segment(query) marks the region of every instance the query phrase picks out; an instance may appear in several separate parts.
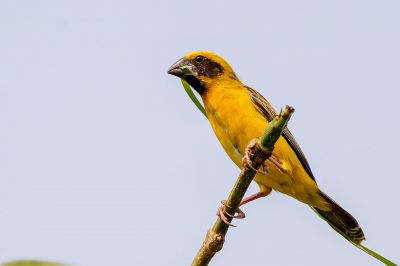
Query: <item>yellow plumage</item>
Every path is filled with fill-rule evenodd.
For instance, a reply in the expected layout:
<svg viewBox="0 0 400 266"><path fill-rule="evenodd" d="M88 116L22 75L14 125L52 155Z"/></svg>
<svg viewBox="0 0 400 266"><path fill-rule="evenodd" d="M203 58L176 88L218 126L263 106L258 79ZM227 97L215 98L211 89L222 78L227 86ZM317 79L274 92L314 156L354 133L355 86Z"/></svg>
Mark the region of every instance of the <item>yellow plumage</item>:
<svg viewBox="0 0 400 266"><path fill-rule="evenodd" d="M209 87L207 92L202 97L208 119L216 135L226 152L236 165L242 168L242 160L245 149L252 139L259 137L263 134L268 122L254 107L246 87L237 80L228 79L221 83L216 83ZM306 172L297 157L295 153L284 138L280 137L275 146L273 154L288 171L284 173L271 162L267 161L268 171L267 175L257 174L255 180L262 190L266 187L279 191L295 198L305 203L319 208L325 210L329 210L329 205L321 196L318 188L316 184Z"/></svg>
<svg viewBox="0 0 400 266"><path fill-rule="evenodd" d="M201 95L208 119L218 139L229 156L238 167L243 168L242 159L245 154L245 149L253 139L261 136L269 122L277 113L263 96L256 91L246 86L239 80L229 64L224 59L210 52L194 52L177 61L169 70L168 73L184 79ZM348 237L353 241L358 243L365 239L363 232L355 218L319 189L317 185L310 167L302 151L289 130L285 129L275 145L272 155L266 162L268 170L266 174L257 173L254 179L260 187L260 193L249 197L242 202L243 204L260 197L265 196L273 189L290 196L309 205L317 212L332 226Z"/></svg>

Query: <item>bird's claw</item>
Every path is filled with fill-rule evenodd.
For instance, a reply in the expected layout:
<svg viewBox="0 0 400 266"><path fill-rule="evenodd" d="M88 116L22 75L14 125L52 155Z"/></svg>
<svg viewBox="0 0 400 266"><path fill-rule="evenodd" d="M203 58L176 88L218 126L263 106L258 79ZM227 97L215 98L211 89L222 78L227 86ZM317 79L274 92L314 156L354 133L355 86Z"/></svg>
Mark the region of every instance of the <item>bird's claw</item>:
<svg viewBox="0 0 400 266"><path fill-rule="evenodd" d="M242 162L243 166L247 166L256 172L262 174L262 175L266 175L268 172L268 167L266 163L267 162L263 162L261 170L256 169L254 168L250 159L250 155L251 157L253 154L249 148L255 145L257 145L258 140L257 139L253 139L250 144L246 147L244 157L243 155Z"/></svg>
<svg viewBox="0 0 400 266"><path fill-rule="evenodd" d="M229 207L226 203L226 202L224 199L221 203L220 207L218 208L217 215L224 223L230 226L235 227L237 226L235 225L230 223L228 220L227 216L232 218L241 219L245 218L245 213L239 208L236 210L234 215L232 215L224 211L224 207Z"/></svg>
<svg viewBox="0 0 400 266"><path fill-rule="evenodd" d="M268 170L269 170L267 165L266 162L263 162L263 164L260 171L258 172L263 175L267 175L268 174Z"/></svg>
<svg viewBox="0 0 400 266"><path fill-rule="evenodd" d="M257 139L253 139L247 147L246 147L243 158L242 157L242 162L243 166L247 166L257 172L258 170L254 168L250 159L250 155L251 157L253 154L250 149L249 147L253 146L257 144Z"/></svg>

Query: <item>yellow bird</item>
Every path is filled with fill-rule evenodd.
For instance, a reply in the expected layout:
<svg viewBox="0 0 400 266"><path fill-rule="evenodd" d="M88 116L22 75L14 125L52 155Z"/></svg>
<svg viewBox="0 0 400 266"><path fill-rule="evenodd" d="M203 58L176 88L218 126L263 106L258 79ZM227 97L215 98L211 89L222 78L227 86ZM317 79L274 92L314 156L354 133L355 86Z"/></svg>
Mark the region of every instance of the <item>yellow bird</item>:
<svg viewBox="0 0 400 266"><path fill-rule="evenodd" d="M205 108L207 117L217 137L227 154L238 167L243 168L242 159L245 155L245 149L252 140L261 136L268 123L278 114L264 97L255 90L245 85L240 81L231 67L223 58L210 52L195 52L187 55L171 66L168 73L185 80L200 94ZM276 143L272 156L266 161L262 171L257 173L254 179L260 188L259 192L243 200L241 205L261 197L267 196L273 189L290 196L310 206L326 219L329 224L333 225L357 244L365 239L364 234L355 218L346 211L319 189L309 165L302 151L290 131L286 128ZM224 214L220 212L220 217L225 220Z"/></svg>

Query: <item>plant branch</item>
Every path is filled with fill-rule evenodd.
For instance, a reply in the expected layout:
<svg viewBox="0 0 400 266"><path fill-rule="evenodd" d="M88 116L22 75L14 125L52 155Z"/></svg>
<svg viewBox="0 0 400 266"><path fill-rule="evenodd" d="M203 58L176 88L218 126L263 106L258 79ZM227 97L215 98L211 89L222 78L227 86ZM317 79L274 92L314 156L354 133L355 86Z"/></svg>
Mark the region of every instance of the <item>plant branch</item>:
<svg viewBox="0 0 400 266"><path fill-rule="evenodd" d="M262 164L272 153L275 143L278 139L294 111L293 107L286 106L278 116L277 116L270 122L265 130L264 135L256 142L252 142L248 147L250 158L253 168L258 169ZM230 227L219 218L218 218L213 227L208 230L206 237L201 247L193 261L191 266L203 266L208 264L216 253L222 249L224 242L225 236L229 228ZM245 164L228 198L225 203L224 212L228 214L227 218L230 223L232 219L229 215L233 216L256 173L252 168Z"/></svg>

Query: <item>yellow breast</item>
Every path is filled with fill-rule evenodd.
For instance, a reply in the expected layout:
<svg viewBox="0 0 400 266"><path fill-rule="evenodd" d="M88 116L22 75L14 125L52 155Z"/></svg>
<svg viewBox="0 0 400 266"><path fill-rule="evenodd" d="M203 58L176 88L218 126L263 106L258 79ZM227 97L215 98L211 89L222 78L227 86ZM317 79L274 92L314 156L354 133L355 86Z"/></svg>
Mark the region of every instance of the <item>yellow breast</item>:
<svg viewBox="0 0 400 266"><path fill-rule="evenodd" d="M236 165L242 168L242 164L241 160L245 149L252 139L260 137L263 133L268 123L268 122L254 107L249 94L244 86L237 85L228 87L222 86L215 86L209 90L202 96L208 118L216 135L226 152ZM275 146L273 154L285 167L288 171L284 173L279 170L275 165L267 161L269 170L267 175L256 174L255 180L259 185L269 187L293 197L305 203L325 209L327 208L325 200L319 195L319 191L316 184L308 175L292 149L284 138L280 137Z"/></svg>

